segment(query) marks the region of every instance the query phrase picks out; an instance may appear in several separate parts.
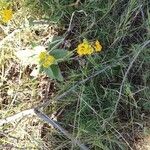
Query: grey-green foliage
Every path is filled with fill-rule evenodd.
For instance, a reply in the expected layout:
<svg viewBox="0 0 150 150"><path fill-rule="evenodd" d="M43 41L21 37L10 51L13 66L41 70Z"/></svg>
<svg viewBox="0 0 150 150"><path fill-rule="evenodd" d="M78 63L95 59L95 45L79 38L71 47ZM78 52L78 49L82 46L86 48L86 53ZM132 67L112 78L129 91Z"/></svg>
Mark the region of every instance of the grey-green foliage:
<svg viewBox="0 0 150 150"><path fill-rule="evenodd" d="M74 1L61 1L43 0L39 5L49 19L59 22L62 26L66 26L68 27L72 13L76 11L72 23L75 28L74 34L69 39L75 41L75 45L71 46L75 48L79 41L86 38L92 41L98 39L101 41L103 48L102 52L88 57L77 58L77 69L74 69L74 63L67 68L67 74L70 74L69 80L59 86L62 92L71 87L77 82L79 82L90 76L95 72L103 69L107 66L111 67L94 78L85 83L81 84L70 94L64 98L66 108L64 112L63 117L61 120L66 127L73 127L73 132L77 137L85 142L90 148L95 150L108 149L112 150L121 149L126 149L131 146L130 139L125 135L128 133L130 137L140 128L144 133L144 131L137 125L140 124L144 125L146 118L149 118L149 82L150 84L149 70L150 54L149 45L142 49L142 50L131 67L126 77L117 108L114 107L118 99L121 84L128 67L130 66L134 56L138 53L144 42L149 40L149 1L143 0L141 4L139 0L126 0L122 1L118 0L113 1L107 0L88 0L80 1L79 6L76 7L66 6ZM115 108L116 110L112 118L109 117ZM78 13L77 10L82 10L82 13ZM58 103L59 107L61 107L59 101ZM140 117L144 114L143 118Z"/></svg>

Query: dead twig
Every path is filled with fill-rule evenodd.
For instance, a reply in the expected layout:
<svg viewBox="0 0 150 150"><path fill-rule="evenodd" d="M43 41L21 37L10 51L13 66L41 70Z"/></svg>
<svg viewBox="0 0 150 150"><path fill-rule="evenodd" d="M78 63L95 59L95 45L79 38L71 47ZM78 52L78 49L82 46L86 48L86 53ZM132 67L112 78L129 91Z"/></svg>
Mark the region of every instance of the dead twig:
<svg viewBox="0 0 150 150"><path fill-rule="evenodd" d="M72 136L72 135L67 132L69 131L67 131L59 125L54 120L50 118L42 112L42 111L35 108L36 109L31 109L25 110L19 113L12 116L8 117L4 119L0 119L0 126L1 126L7 123L11 123L15 121L19 121L21 119L26 116L36 115L36 116L52 126L53 127L57 129L69 139L76 145L77 145L81 148L79 149L85 150L89 150L85 145L81 143L73 137Z"/></svg>
<svg viewBox="0 0 150 150"><path fill-rule="evenodd" d="M68 5L69 6L73 6L77 7L79 5L80 1L81 0L76 0L76 2Z"/></svg>
<svg viewBox="0 0 150 150"><path fill-rule="evenodd" d="M6 118L4 119L0 119L0 126L2 126L2 125L7 123L11 123L15 121L21 120L23 117L31 115L31 116L34 115L35 115L34 109L27 109L29 110L25 110L14 115Z"/></svg>
<svg viewBox="0 0 150 150"><path fill-rule="evenodd" d="M27 109L29 110L25 110L21 112L10 117L4 119L0 119L0 126L2 126L2 125L7 123L11 123L15 121L19 121L21 119L26 116L33 115L35 115L44 121L49 124L53 127L57 129L62 133L76 145L77 145L81 148L79 149L85 150L89 150L85 145L81 143L73 137L72 136L72 135L67 132L69 131L67 131L59 125L54 120L50 118L46 115L40 110L36 109Z"/></svg>
<svg viewBox="0 0 150 150"><path fill-rule="evenodd" d="M83 144L79 142L81 141L79 141L73 137L72 136L72 135L67 132L69 131L67 131L62 127L55 121L53 120L42 112L41 110L35 109L34 110L36 115L41 119L51 125L55 128L57 129L62 133L68 138L73 142L71 143L75 143L74 144L79 146L81 148L79 149L86 150L90 150Z"/></svg>

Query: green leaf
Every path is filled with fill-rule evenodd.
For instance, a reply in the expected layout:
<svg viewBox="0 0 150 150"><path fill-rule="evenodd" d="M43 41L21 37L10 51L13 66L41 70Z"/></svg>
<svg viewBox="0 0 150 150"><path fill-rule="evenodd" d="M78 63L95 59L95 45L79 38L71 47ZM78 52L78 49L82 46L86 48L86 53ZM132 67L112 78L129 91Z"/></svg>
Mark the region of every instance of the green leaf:
<svg viewBox="0 0 150 150"><path fill-rule="evenodd" d="M69 57L69 52L63 49L56 49L50 52L50 54L56 58L54 59L63 59L67 57L68 55Z"/></svg>
<svg viewBox="0 0 150 150"><path fill-rule="evenodd" d="M39 67L39 73L42 73L43 72L43 68L41 67Z"/></svg>
<svg viewBox="0 0 150 150"><path fill-rule="evenodd" d="M44 69L44 71L48 76L49 77L52 79L55 79L55 77L51 68L46 68L48 69Z"/></svg>
<svg viewBox="0 0 150 150"><path fill-rule="evenodd" d="M148 101L144 103L143 106L145 110L150 110L150 102Z"/></svg>
<svg viewBox="0 0 150 150"><path fill-rule="evenodd" d="M63 77L61 73L60 69L58 65L50 65L52 66L46 69L44 69L44 71L48 76L49 77L52 79L55 79L59 81L63 81Z"/></svg>
<svg viewBox="0 0 150 150"><path fill-rule="evenodd" d="M61 71L58 65L53 65L52 64L51 69L53 73L53 75L55 78L56 79L60 81L63 81L63 77L61 73Z"/></svg>

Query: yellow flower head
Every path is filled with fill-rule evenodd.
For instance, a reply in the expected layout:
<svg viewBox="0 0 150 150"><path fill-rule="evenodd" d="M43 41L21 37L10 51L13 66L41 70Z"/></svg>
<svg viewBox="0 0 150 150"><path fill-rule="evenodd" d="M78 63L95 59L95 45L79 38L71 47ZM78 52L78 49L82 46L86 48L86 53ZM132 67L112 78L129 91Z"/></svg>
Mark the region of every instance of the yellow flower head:
<svg viewBox="0 0 150 150"><path fill-rule="evenodd" d="M85 55L89 55L93 53L94 51L94 49L93 48L87 40L83 40L83 43L79 44L77 48L77 52L79 55L80 56Z"/></svg>
<svg viewBox="0 0 150 150"><path fill-rule="evenodd" d="M45 51L44 51L40 53L39 56L39 61L45 69L46 68L47 68L51 65L55 63L55 58L51 55L50 55Z"/></svg>
<svg viewBox="0 0 150 150"><path fill-rule="evenodd" d="M96 52L100 52L102 49L102 47L99 41L97 39L94 45L95 50Z"/></svg>
<svg viewBox="0 0 150 150"><path fill-rule="evenodd" d="M13 13L11 9L4 9L3 11L2 9L0 16L1 14L1 18L4 23L6 23L12 19Z"/></svg>
<svg viewBox="0 0 150 150"><path fill-rule="evenodd" d="M47 52L44 51L40 53L39 56L40 61L46 60L45 59L47 56L48 55Z"/></svg>

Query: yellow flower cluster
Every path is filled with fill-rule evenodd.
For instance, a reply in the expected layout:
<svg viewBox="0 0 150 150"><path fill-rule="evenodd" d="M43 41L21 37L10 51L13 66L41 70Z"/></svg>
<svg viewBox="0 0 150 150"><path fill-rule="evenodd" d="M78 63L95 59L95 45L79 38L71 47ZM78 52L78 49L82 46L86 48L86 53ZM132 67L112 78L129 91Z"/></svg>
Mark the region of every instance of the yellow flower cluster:
<svg viewBox="0 0 150 150"><path fill-rule="evenodd" d="M100 52L102 50L102 46L98 40L96 40L94 47L96 52Z"/></svg>
<svg viewBox="0 0 150 150"><path fill-rule="evenodd" d="M39 61L45 69L46 68L47 68L51 65L55 63L55 58L51 55L48 54L48 52L44 51L40 53L39 56Z"/></svg>
<svg viewBox="0 0 150 150"><path fill-rule="evenodd" d="M7 23L8 23L8 20L9 22L12 18L13 14L12 9L5 9L1 11L0 14L2 22Z"/></svg>
<svg viewBox="0 0 150 150"><path fill-rule="evenodd" d="M102 47L99 41L97 39L95 43L90 43L86 40L84 38L83 43L79 44L77 48L77 52L79 55L80 56L86 55L90 55L94 53L95 52L100 52L102 49Z"/></svg>

